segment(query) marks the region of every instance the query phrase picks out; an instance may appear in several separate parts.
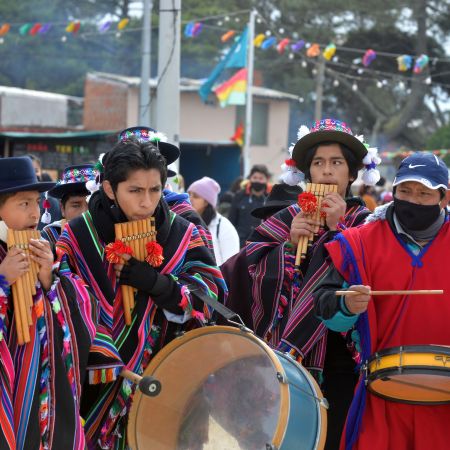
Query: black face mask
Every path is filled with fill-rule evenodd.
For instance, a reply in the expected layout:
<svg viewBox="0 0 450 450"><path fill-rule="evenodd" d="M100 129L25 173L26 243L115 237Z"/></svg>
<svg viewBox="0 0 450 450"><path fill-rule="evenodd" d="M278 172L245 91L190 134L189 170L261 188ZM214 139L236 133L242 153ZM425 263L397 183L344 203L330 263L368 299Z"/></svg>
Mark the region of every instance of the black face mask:
<svg viewBox="0 0 450 450"><path fill-rule="evenodd" d="M260 192L266 189L267 185L266 183L258 182L251 182L250 186L252 190L253 190L256 192Z"/></svg>
<svg viewBox="0 0 450 450"><path fill-rule="evenodd" d="M425 230L431 226L438 218L442 209L439 204L433 205L421 205L398 199L394 197L394 210L397 217L401 224L406 228L414 231Z"/></svg>

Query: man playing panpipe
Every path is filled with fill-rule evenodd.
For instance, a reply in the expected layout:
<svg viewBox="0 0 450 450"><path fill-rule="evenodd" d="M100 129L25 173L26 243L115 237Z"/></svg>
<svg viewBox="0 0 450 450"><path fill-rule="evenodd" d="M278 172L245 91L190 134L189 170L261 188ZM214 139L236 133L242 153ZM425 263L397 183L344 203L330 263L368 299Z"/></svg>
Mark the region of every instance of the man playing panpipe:
<svg viewBox="0 0 450 450"><path fill-rule="evenodd" d="M87 212L67 224L57 244L57 250L61 258L61 269L77 274L90 286L100 304L98 333L95 343L96 355L92 350L89 367L89 384L85 382L82 406L82 414L86 421L85 429L90 448L124 448L127 442L126 425L134 388L130 381L118 376L123 366L141 375L154 354L179 332L201 325L210 317L211 312L196 296L194 291L199 290L216 298L224 292L225 284L209 250L204 244L195 226L170 211L162 196L167 174L166 155L179 154L178 148L171 144L159 141L156 135L150 135L145 143L132 137L119 143L102 158L102 187L92 195ZM147 248L148 253L144 261L139 261L136 254L132 255L126 241L119 241L115 231L115 224L144 220L154 216L157 241ZM125 307L120 284L133 287L136 291L131 309L131 326L125 323Z"/></svg>
<svg viewBox="0 0 450 450"><path fill-rule="evenodd" d="M401 346L450 346L450 336L448 320L450 316L450 266L448 256L450 245L450 224L446 207L448 199L448 170L443 161L431 153L413 153L401 162L394 181L394 201L375 210L364 226L347 230L325 246L331 258L326 275L314 289L316 313L331 330L344 331L354 328L353 337L361 348L362 364L377 352ZM366 371L361 369L360 378L348 416L341 444L342 449L429 449L441 450L448 448L448 439L443 432L450 422L450 405L417 405L384 399L368 391L366 385L368 378ZM407 294L371 297L368 290L412 290L416 289L444 289L444 295L431 295L411 296ZM336 296L335 291L349 286L349 290L358 290L359 295ZM448 358L441 356L444 368ZM397 384L397 390L401 390L401 384ZM389 376L382 381L388 382Z"/></svg>
<svg viewBox="0 0 450 450"><path fill-rule="evenodd" d="M1 405L0 412L0 448L19 449L85 449L85 440L79 409L82 383L86 369L87 356L95 331L90 297L83 284L76 277L59 279L52 274L53 255L48 242L33 238L23 246L7 248L8 235L30 234L38 225L40 212L39 207L40 194L55 185L51 182L38 182L31 161L28 157L0 158L0 379ZM26 297L30 299L30 304L24 302Z"/></svg>
<svg viewBox="0 0 450 450"><path fill-rule="evenodd" d="M165 188L163 191L163 196L170 210L195 225L206 247L208 247L214 255L211 235L204 221L192 206L188 194L184 192L178 193ZM119 141L126 141L132 138L142 142L147 142L156 135L160 141L164 144L167 139L165 135L149 127L138 126L125 129L119 133ZM168 168L167 173L168 178L177 176L177 172L168 167L179 158L181 152L167 152L163 155L166 159Z"/></svg>
<svg viewBox="0 0 450 450"><path fill-rule="evenodd" d="M347 346L348 337L338 333L330 332L314 314L310 289L323 274L322 266L324 259L323 243L333 239L340 230L361 224L369 213L360 199L352 196L350 187L357 177L359 170L369 163L369 152L361 137L356 137L345 123L330 118L316 122L309 130L306 126L300 126L297 143L291 148L292 158L286 162L288 170L284 179L292 185L304 177L306 182L337 186L337 192L325 194L319 216L311 216L297 204L288 207L267 220L251 235L247 245L247 255L252 283L252 306L254 331L274 347L289 353L311 371L319 382L330 404L326 449L333 449L338 445L347 408L350 403L357 378L354 371L357 352ZM313 244L302 258L299 271L294 268L297 250L319 227L318 217L324 221L324 227L315 235ZM366 167L362 177L366 183L377 182L378 171ZM314 253L320 255L312 265L311 258ZM374 155L375 149L369 149Z"/></svg>

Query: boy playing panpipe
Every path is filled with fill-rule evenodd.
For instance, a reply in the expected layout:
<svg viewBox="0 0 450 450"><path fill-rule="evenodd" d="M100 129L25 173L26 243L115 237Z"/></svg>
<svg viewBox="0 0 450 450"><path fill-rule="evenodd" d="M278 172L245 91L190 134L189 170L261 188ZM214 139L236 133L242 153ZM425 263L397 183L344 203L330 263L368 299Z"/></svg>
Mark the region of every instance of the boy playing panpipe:
<svg viewBox="0 0 450 450"><path fill-rule="evenodd" d="M84 433L79 414L80 391L90 345L96 327L91 318L91 300L85 288L75 277L60 279L53 276L53 254L47 241L31 239L28 246L31 260L37 263L35 292L30 305L25 305L29 313L29 322L25 324L29 341L20 345L24 329L17 325L18 312L15 307L21 300L11 296L11 286L23 282L19 279L31 269L25 250L15 247L8 249L6 245L8 230L35 230L39 221L40 212L39 207L40 194L55 185L51 182L38 182L31 161L28 157L0 158L0 388L1 397L0 418L0 448L21 449L61 448L83 449L85 445ZM22 289L32 288L27 281Z"/></svg>
<svg viewBox="0 0 450 450"><path fill-rule="evenodd" d="M324 214L325 227L314 237L314 242L302 260L299 273L294 268L297 251L305 237L310 236L319 224L317 218L306 213L307 205L293 204L267 220L253 232L247 244L247 256L249 273L252 279L252 300L253 324L255 332L276 348L288 353L303 364L318 380L330 404L326 450L334 449L338 446L346 412L351 400L357 377L355 373L355 361L358 356L355 346L351 345L350 332L347 336L328 330L314 314L311 287L324 276L326 253L322 245L344 229L360 225L370 212L359 197L352 197L351 186L358 176L358 170L364 168L363 181L367 184L376 182L380 174L375 169L376 149L368 149L361 136L354 135L348 125L338 120L325 119L315 122L311 128L300 126L297 143L291 148L292 156L286 163L289 170L284 178L291 185L303 178L310 183L325 185L337 185L337 192L330 192L324 196L320 212Z"/></svg>

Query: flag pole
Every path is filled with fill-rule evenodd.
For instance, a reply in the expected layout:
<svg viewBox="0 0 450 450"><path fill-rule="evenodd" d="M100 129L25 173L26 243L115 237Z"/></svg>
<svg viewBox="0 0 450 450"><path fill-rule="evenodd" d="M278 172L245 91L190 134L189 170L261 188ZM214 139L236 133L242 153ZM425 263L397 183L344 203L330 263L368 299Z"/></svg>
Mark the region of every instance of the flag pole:
<svg viewBox="0 0 450 450"><path fill-rule="evenodd" d="M244 138L245 136L243 151L243 172L244 176L248 175L250 171L251 159L251 147L252 125L252 114L253 100L252 95L254 64L254 47L253 43L255 35L255 24L256 10L251 9L248 27L247 67L248 71L247 76L246 106L245 113L245 121Z"/></svg>

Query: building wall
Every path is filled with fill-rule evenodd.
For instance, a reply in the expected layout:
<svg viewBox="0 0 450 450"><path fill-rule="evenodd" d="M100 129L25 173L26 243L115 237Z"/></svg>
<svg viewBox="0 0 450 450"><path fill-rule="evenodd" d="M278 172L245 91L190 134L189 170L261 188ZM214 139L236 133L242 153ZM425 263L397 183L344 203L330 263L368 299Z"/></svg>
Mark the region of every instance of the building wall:
<svg viewBox="0 0 450 450"><path fill-rule="evenodd" d="M251 164L259 163L266 164L273 175L272 181L277 181L277 178L281 172L280 166L288 158L287 146L289 123L289 101L271 101L269 108L268 131L268 146L252 146L250 156L251 160Z"/></svg>
<svg viewBox="0 0 450 450"><path fill-rule="evenodd" d="M139 89L135 87L128 87L128 96L122 84L106 81L96 82L88 77L86 82L85 97L85 129L119 129L139 125L138 115L139 95ZM236 129L236 107L232 106L222 108L217 105L204 104L196 92L182 92L180 103L180 141L224 142L229 141ZM255 98L255 102L269 102L268 132L268 141L266 146L251 146L251 164L260 163L266 164L275 176L274 181L280 172L280 166L287 156L287 145L289 121L289 101ZM150 108L151 112L150 125L156 123L156 98L153 90Z"/></svg>
<svg viewBox="0 0 450 450"><path fill-rule="evenodd" d="M128 88L125 84L107 80L99 80L94 76L88 75L85 82L85 98L83 120L84 130L119 130L127 127L127 106Z"/></svg>
<svg viewBox="0 0 450 450"><path fill-rule="evenodd" d="M0 89L0 127L7 129L26 127L35 127L40 128L51 127L55 129L67 128L68 101L66 96L44 92L15 88L6 87Z"/></svg>

